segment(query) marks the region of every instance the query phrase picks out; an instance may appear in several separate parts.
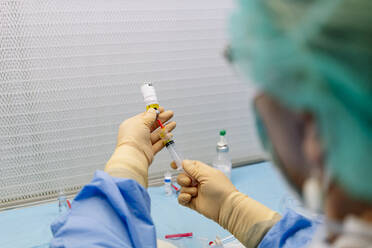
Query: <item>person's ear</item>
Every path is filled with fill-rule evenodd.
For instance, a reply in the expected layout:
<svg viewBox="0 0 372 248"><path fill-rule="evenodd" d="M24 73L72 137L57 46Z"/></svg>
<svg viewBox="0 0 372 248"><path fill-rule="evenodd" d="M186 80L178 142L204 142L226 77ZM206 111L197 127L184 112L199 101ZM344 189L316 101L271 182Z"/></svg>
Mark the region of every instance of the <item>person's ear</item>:
<svg viewBox="0 0 372 248"><path fill-rule="evenodd" d="M319 135L318 128L315 117L310 113L306 113L304 116L304 124L303 147L303 153L306 160L308 166L314 166L321 171L323 170L324 162L324 152L321 140Z"/></svg>

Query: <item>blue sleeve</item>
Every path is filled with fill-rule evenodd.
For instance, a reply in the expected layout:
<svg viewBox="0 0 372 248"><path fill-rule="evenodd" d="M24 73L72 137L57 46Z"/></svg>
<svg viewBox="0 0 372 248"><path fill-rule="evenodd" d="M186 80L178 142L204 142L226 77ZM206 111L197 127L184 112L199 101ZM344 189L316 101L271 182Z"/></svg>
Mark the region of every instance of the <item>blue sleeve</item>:
<svg viewBox="0 0 372 248"><path fill-rule="evenodd" d="M85 247L96 248L100 247L124 248L131 247L135 248L156 247L156 231L150 213L150 198L147 192L142 186L132 179L126 179L114 178L102 171L97 171L92 182L84 187L74 200L70 211L60 217L52 224L51 229L54 237L51 242L50 247L55 248L66 248Z"/></svg>
<svg viewBox="0 0 372 248"><path fill-rule="evenodd" d="M318 221L312 221L301 215L297 213L292 210L288 210L288 212L283 216L281 220L277 223L269 230L260 243L258 247L261 248L274 248L272 247L281 248L298 248L305 247L309 244L312 239L314 234L317 227L321 223Z"/></svg>

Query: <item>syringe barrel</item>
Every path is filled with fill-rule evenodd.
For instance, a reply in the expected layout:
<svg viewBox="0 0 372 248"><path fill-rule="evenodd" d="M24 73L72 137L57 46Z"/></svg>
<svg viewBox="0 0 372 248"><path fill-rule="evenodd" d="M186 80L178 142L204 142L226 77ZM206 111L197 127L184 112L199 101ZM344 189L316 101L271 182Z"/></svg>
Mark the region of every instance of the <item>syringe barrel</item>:
<svg viewBox="0 0 372 248"><path fill-rule="evenodd" d="M182 164L183 158L181 154L177 152L174 141L172 141L168 143L167 142L166 146L173 160L176 164L177 166L177 170L180 171L184 171L183 168ZM197 185L197 181L189 175L192 181L191 184L192 186L196 186Z"/></svg>
<svg viewBox="0 0 372 248"><path fill-rule="evenodd" d="M169 142L166 146L173 160L176 164L177 166L177 170L181 170L183 169L182 165L183 157L178 153L176 149L174 141L170 143Z"/></svg>

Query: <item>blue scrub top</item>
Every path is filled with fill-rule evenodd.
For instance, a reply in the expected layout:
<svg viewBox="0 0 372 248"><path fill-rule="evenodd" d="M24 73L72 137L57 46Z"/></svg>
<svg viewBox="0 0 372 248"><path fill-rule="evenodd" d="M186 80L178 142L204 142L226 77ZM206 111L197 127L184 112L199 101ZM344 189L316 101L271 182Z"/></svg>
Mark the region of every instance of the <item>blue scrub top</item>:
<svg viewBox="0 0 372 248"><path fill-rule="evenodd" d="M311 220L301 215L290 209L286 213L279 222L278 222L268 231L259 245L258 248L298 248L307 247L310 243L315 233L317 227L321 224L321 220Z"/></svg>
<svg viewBox="0 0 372 248"><path fill-rule="evenodd" d="M97 247L124 248L130 247L139 248L151 248L156 247L156 232L154 224L151 217L150 208L150 198L145 188L132 179L116 178L110 176L102 171L97 171L94 178L90 184L86 185L76 197L72 204L71 210L54 221L51 227L54 238L51 240L50 248L69 248L82 247L99 248ZM305 247L310 241L318 224L290 210L277 224L273 226L260 243L258 248L268 248L279 247L294 248Z"/></svg>
<svg viewBox="0 0 372 248"><path fill-rule="evenodd" d="M54 237L51 242L50 247L55 248L65 248L85 247L94 248L102 247L123 248L151 248L156 247L156 231L150 213L150 198L146 190L134 180L130 179L114 178L102 171L97 171L93 180L81 190L72 203L71 210L64 215L60 216L51 226L52 232Z"/></svg>

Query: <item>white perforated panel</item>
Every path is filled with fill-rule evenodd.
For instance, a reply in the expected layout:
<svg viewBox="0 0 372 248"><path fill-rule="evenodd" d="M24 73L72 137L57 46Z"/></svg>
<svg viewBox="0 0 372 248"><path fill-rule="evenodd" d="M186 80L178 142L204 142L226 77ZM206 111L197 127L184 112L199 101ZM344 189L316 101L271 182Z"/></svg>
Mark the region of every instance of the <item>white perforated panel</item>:
<svg viewBox="0 0 372 248"><path fill-rule="evenodd" d="M161 104L167 108L175 111L175 119L178 123L175 139L180 151L188 158L209 162L213 159L219 128L227 129L233 161L240 162L255 159L261 156L254 133L252 118L249 106L250 88L236 78L235 74L223 59L222 52L226 43L226 20L232 5L230 0L179 1L169 0L147 1L119 0L0 0L0 208L53 197L61 187L68 193L73 193L90 180L95 170L103 168L113 150L116 138L117 129L121 121L143 110L145 106L140 91L142 81L154 81ZM151 167L151 175L156 175L168 168L170 160L166 152L161 152Z"/></svg>

